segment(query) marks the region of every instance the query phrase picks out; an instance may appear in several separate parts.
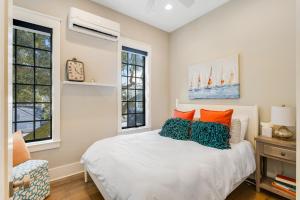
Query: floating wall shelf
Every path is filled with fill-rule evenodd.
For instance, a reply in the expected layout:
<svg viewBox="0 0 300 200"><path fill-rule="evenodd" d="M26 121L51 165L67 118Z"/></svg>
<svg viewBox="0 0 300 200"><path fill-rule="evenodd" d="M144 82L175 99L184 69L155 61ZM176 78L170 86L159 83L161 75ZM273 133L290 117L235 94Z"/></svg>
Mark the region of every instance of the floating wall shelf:
<svg viewBox="0 0 300 200"><path fill-rule="evenodd" d="M106 84L95 82L81 82L67 81L63 81L63 84L66 85L74 85L89 86L104 87L116 87L115 85L111 84Z"/></svg>

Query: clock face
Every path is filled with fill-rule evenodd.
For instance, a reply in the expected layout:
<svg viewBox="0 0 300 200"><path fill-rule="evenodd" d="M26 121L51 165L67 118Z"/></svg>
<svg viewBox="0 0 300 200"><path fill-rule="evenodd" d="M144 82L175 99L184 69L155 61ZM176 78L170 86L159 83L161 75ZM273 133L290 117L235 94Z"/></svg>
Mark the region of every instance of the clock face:
<svg viewBox="0 0 300 200"><path fill-rule="evenodd" d="M73 81L84 81L84 67L82 62L75 61L71 60L72 61L67 61L67 74L68 80Z"/></svg>

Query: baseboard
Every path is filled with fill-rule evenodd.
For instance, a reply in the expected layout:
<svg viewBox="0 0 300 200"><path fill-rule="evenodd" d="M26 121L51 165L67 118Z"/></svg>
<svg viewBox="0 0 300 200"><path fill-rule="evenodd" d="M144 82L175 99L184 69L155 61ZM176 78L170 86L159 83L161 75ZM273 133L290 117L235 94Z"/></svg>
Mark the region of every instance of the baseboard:
<svg viewBox="0 0 300 200"><path fill-rule="evenodd" d="M64 165L49 169L50 181L55 181L61 179L78 174L83 172L84 170L83 165L79 162L74 162L76 163L72 163Z"/></svg>

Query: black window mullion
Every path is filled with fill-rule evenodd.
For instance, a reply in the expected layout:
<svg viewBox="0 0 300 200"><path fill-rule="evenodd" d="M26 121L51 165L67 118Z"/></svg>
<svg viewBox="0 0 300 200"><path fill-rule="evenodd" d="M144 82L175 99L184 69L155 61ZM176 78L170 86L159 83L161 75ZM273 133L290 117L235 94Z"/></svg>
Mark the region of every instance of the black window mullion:
<svg viewBox="0 0 300 200"><path fill-rule="evenodd" d="M36 68L34 67L33 69L34 73L33 80L34 78L33 93L34 97L32 98L34 98L33 111L33 120L34 120L33 125L33 129L34 141L36 138L36 130L35 132L36 128L35 125L36 125L35 121L36 117L35 115L36 111ZM35 52L36 52L35 48L36 44L35 46L36 33L34 33L34 40L33 38L34 46L33 53L34 65L35 67L36 65L36 57Z"/></svg>
<svg viewBox="0 0 300 200"><path fill-rule="evenodd" d="M14 102L14 104L51 104L51 102Z"/></svg>
<svg viewBox="0 0 300 200"><path fill-rule="evenodd" d="M17 120L17 104L14 104L14 110L15 108L14 112L15 112L14 118L15 118L14 120L15 124L14 131L17 131L17 122L16 124ZM17 96L17 88L16 84L13 85L14 89L14 102L16 102ZM14 80L16 83L17 75L17 70L16 63L14 66ZM17 62L17 50L16 45L15 45L14 46L15 56L15 63ZM16 43L17 33L17 32L14 28L15 35L15 39L14 37L15 41L14 44L17 44Z"/></svg>
<svg viewBox="0 0 300 200"><path fill-rule="evenodd" d="M125 126L128 126L129 122L129 98L128 83L128 76L126 79L126 87L127 101L127 105L126 103L127 107L127 125ZM129 72L128 67L129 67L128 60L129 54L127 53L126 52L127 56L127 60L126 58L127 65L126 63L127 69L127 77L128 75L128 70Z"/></svg>
<svg viewBox="0 0 300 200"><path fill-rule="evenodd" d="M137 56L135 56L135 59L134 64L135 62L134 69L134 74L135 86L134 90L135 88L135 96L134 103L135 109L134 107L135 111L135 115L134 113L135 119L135 126L137 126L137 120L136 122L137 116L136 112L137 114L137 108L136 97L136 93L137 81L136 74L136 70L137 64L136 66L137 60Z"/></svg>
<svg viewBox="0 0 300 200"><path fill-rule="evenodd" d="M27 45L14 44L18 47L25 48L35 50L45 51L48 52L53 52L51 50L43 49L34 47L26 46ZM34 35L37 33L33 33ZM34 45L35 47L35 44Z"/></svg>
<svg viewBox="0 0 300 200"><path fill-rule="evenodd" d="M49 122L53 119L49 118L51 119L43 120L31 120L19 121L15 123L23 123L34 122L32 123L37 122L47 122L48 121Z"/></svg>
<svg viewBox="0 0 300 200"><path fill-rule="evenodd" d="M16 82L12 84L17 85L31 86L34 85L38 86L42 86L49 87L53 85L51 83L50 85L44 84L33 84L27 83L29 84L25 83L18 83Z"/></svg>
<svg viewBox="0 0 300 200"><path fill-rule="evenodd" d="M53 41L52 35L52 33L50 37L51 44L51 48L50 57L51 55L50 64L50 82L51 86L54 84L53 83L53 76L52 78L53 74L52 72L53 68L53 64L52 59L53 54L52 52L53 48L53 44L52 39ZM53 87L52 87L51 87L50 94L51 103L50 104L50 109L49 113L50 111L49 115L51 116L49 116L51 120L50 121L50 138L52 138L52 105L53 107L52 101Z"/></svg>
<svg viewBox="0 0 300 200"><path fill-rule="evenodd" d="M48 69L52 69L48 67L37 66L25 64L21 64L15 63L15 65L23 67L30 67L35 68ZM52 52L50 52L51 54L52 56Z"/></svg>
<svg viewBox="0 0 300 200"><path fill-rule="evenodd" d="M146 96L145 92L146 94L146 88L145 83L146 83L145 81L146 77L145 73L146 69L145 69L146 67L145 62L146 58L144 55L143 60L143 66L144 64L143 69L143 107L144 117L144 121L143 125L147 124L146 123L146 113L145 115L146 111L145 109L146 107L146 101L145 96L146 98L145 94Z"/></svg>

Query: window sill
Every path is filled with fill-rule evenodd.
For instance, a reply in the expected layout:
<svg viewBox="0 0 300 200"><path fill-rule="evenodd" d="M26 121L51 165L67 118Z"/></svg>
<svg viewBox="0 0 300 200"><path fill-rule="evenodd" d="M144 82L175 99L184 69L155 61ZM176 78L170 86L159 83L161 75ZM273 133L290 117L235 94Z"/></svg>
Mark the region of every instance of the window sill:
<svg viewBox="0 0 300 200"><path fill-rule="evenodd" d="M132 128L126 129L122 129L120 132L119 130L119 134L128 134L139 133L144 132L151 131L151 127L147 126L142 126L144 127Z"/></svg>
<svg viewBox="0 0 300 200"><path fill-rule="evenodd" d="M27 146L30 152L35 152L47 150L52 149L59 148L60 146L60 142L62 141L58 140L48 140L44 141L41 141L29 143L28 142Z"/></svg>

